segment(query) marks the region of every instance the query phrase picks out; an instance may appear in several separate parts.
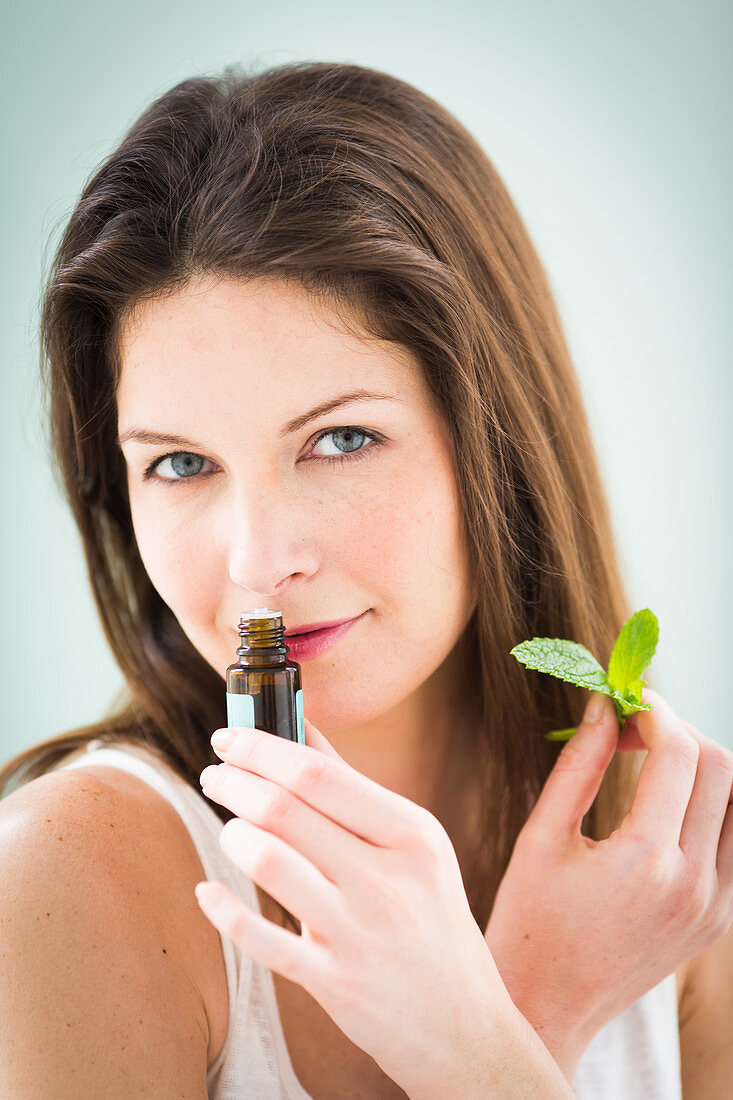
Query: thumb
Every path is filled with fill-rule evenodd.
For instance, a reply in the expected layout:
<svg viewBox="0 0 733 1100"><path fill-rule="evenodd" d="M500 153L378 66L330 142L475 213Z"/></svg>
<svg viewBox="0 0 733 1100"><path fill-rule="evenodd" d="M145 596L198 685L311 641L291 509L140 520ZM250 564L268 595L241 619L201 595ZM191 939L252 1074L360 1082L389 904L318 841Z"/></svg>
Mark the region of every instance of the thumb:
<svg viewBox="0 0 733 1100"><path fill-rule="evenodd" d="M336 751L325 737L317 728L314 724L304 717L304 724L305 744L318 750L329 756L345 763L342 758Z"/></svg>
<svg viewBox="0 0 733 1100"><path fill-rule="evenodd" d="M579 834L583 819L595 799L609 764L613 758L617 747L619 728L616 709L611 699L603 693L594 692L589 700L582 720L576 732L564 746L528 820L540 826L546 836L569 836Z"/></svg>

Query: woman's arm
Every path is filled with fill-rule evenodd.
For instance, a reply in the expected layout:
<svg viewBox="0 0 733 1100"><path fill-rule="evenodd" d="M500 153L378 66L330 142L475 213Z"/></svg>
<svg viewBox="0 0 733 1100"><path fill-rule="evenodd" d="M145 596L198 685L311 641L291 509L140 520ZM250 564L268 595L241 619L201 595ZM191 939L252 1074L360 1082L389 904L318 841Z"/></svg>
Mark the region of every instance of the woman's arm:
<svg viewBox="0 0 733 1100"><path fill-rule="evenodd" d="M38 777L0 802L0 1042L0 1096L5 1100L59 1100L70 1097L148 1097L156 1100L205 1097L209 1029L204 1004L190 975L186 946L180 934L180 910L170 882L170 847L164 840L160 820L104 782L72 771Z"/></svg>
<svg viewBox="0 0 733 1100"><path fill-rule="evenodd" d="M679 1012L681 1071L684 1100L720 1100L733 1092L733 925L726 934L690 961Z"/></svg>
<svg viewBox="0 0 733 1100"><path fill-rule="evenodd" d="M510 1006L499 1024L487 1030L476 1048L475 1059L466 1059L464 1054L462 1062L438 1071L427 1086L414 1089L408 1092L411 1100L444 1100L448 1095L456 1100L471 1100L488 1097L527 1098L534 1100L571 1100L575 1095L562 1070L531 1026L507 998Z"/></svg>

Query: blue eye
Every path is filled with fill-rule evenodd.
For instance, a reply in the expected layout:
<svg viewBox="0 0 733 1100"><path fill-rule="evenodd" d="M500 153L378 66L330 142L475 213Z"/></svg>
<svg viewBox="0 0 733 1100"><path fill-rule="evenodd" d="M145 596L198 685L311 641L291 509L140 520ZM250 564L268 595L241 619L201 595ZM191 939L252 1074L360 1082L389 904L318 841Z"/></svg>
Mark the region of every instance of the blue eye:
<svg viewBox="0 0 733 1100"><path fill-rule="evenodd" d="M209 460L193 452L176 451L154 459L144 471L143 480L154 480L170 483L185 481L200 480L199 475L203 464ZM383 440L357 427L352 426L327 430L321 433L313 443L313 447L330 435L340 440L340 444L352 449L339 453L320 457L315 460L327 463L338 463L351 462L364 457L376 447L380 446ZM172 471L182 476L168 477L161 477L156 472L161 465L170 459ZM363 440L370 440L372 445L362 446Z"/></svg>
<svg viewBox="0 0 733 1100"><path fill-rule="evenodd" d="M357 427L344 427L325 431L318 436L313 446L315 446L328 436L339 437L348 449L344 452L340 452L334 455L324 455L324 461L351 461L352 457L362 457L367 450L371 450L360 445L360 440L370 439L375 443L379 443L375 438Z"/></svg>
<svg viewBox="0 0 733 1100"><path fill-rule="evenodd" d="M143 476L144 480L152 479L154 475L157 480L168 481L193 480L200 472L201 464L206 461L203 457L191 452L173 452L155 460L146 469ZM178 476L174 477L160 477L153 473L166 461L171 461L171 467Z"/></svg>

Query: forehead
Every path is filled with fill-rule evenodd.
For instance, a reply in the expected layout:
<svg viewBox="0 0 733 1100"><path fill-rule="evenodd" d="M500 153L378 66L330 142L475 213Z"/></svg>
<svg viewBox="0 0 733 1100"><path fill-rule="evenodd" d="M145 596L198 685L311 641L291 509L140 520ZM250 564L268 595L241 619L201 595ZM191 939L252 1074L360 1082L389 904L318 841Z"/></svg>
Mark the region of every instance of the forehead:
<svg viewBox="0 0 733 1100"><path fill-rule="evenodd" d="M270 280L215 280L198 278L179 291L139 303L125 318L119 327L120 376L117 395L120 418L144 412L150 403L159 414L175 413L194 396L219 393L239 402L248 395L252 403L266 399L279 405L301 404L314 396L327 398L346 382L378 383L415 400L425 396L422 372L412 352L398 344L375 339L349 318L354 331L347 331L339 316L322 301L298 286Z"/></svg>

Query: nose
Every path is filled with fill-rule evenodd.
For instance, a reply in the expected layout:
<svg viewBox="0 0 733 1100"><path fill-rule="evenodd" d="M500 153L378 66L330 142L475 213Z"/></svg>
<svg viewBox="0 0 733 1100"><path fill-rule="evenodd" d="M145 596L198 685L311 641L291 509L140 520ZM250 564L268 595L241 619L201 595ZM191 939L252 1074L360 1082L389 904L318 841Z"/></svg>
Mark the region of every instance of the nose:
<svg viewBox="0 0 733 1100"><path fill-rule="evenodd" d="M224 512L221 522L230 580L256 597L258 603L280 596L285 586L297 576L309 577L318 567L316 551L310 540L310 526L302 508L292 494L277 489L250 486L246 491L240 491L222 505Z"/></svg>

